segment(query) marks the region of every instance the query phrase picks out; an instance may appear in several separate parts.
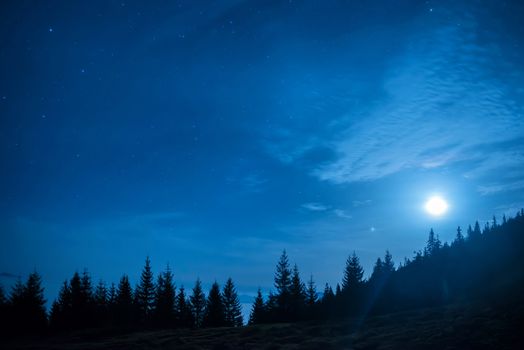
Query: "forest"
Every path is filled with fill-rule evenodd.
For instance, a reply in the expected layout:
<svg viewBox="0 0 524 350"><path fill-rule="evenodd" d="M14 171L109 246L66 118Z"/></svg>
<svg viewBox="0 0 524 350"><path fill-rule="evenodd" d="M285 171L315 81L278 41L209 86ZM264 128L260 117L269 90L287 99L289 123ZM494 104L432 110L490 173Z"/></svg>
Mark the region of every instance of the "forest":
<svg viewBox="0 0 524 350"><path fill-rule="evenodd" d="M344 266L341 281L333 287L327 284L319 291L312 276L304 281L297 265L292 265L285 250L277 263L274 278L274 289L265 296L260 288L253 302L248 325L286 323L303 321L328 322L335 320L351 319L360 324L368 317L402 311L456 304L466 304L476 301L506 300L520 302L524 291L524 268L521 257L524 246L524 210L520 210L514 217L503 216L499 223L495 217L483 227L477 222L463 231L461 227L457 227L455 239L451 242L442 242L432 228L429 233L426 246L421 250L414 252L414 256L396 264L388 251L377 259L372 272L367 279L358 257L354 252L350 253ZM123 275L117 284L100 282L94 285L88 271L75 272L72 277L64 282L50 310L46 310L42 280L38 272L32 272L25 281L19 280L7 291L0 287L0 329L4 338L30 334L47 335L89 329L103 329L125 332L153 329L240 327L244 326L239 298L233 281L230 277L222 287L215 281L206 295L199 279L188 293L183 287L177 288L169 265L157 277L153 274L149 257L147 257L138 284L133 288L127 275Z"/></svg>

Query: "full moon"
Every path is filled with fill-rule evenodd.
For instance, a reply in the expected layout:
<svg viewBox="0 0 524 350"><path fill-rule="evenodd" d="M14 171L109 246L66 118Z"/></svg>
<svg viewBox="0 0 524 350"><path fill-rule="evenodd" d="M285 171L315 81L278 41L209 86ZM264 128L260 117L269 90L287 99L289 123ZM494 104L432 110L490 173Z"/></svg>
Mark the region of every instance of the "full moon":
<svg viewBox="0 0 524 350"><path fill-rule="evenodd" d="M435 216L440 216L444 214L447 210L448 209L448 205L446 201L442 198L438 196L434 196L430 198L429 198L427 202L425 204L425 209L430 215Z"/></svg>

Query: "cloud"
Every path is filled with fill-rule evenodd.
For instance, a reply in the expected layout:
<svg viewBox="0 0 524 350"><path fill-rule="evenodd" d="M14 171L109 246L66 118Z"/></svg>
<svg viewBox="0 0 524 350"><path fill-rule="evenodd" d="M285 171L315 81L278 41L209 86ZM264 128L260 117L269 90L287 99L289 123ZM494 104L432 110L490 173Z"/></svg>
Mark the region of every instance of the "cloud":
<svg viewBox="0 0 524 350"><path fill-rule="evenodd" d="M353 206L356 207L366 206L371 204L372 202L372 200L368 199L366 200L356 200L352 202Z"/></svg>
<svg viewBox="0 0 524 350"><path fill-rule="evenodd" d="M325 211L329 209L329 207L324 205L320 203L316 203L312 202L313 203L305 203L300 206L303 208L312 211Z"/></svg>
<svg viewBox="0 0 524 350"><path fill-rule="evenodd" d="M335 215L341 218L350 219L353 217L350 215L345 211L341 209L336 209L333 211L335 214Z"/></svg>
<svg viewBox="0 0 524 350"><path fill-rule="evenodd" d="M489 195L498 193L502 192L519 190L524 189L524 180L520 180L518 181L509 182L503 183L497 183L484 186L478 186L477 189L478 192L483 195Z"/></svg>
<svg viewBox="0 0 524 350"><path fill-rule="evenodd" d="M485 175L485 171L497 168L500 172L500 156L505 160L507 166L516 166L524 153L522 141L511 150L493 150L491 146L521 138L524 133L524 118L522 110L514 99L516 88L497 77L516 69L508 62L501 62L500 49L491 43L481 44L476 35L476 22L469 16L460 26L452 24L441 27L432 32L415 36L405 54L391 63L383 85L385 96L367 111L361 114L365 116L344 131L344 137L333 144L338 158L329 164L317 167L313 173L321 179L338 184L374 180L408 169L419 168L435 168L466 161L485 170L480 175ZM497 67L497 74L492 70Z"/></svg>

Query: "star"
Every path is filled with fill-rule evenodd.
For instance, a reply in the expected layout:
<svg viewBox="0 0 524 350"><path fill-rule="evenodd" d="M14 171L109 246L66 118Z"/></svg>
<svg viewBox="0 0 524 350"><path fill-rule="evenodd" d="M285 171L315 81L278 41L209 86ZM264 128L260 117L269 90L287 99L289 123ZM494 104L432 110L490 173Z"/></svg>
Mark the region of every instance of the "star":
<svg viewBox="0 0 524 350"><path fill-rule="evenodd" d="M53 28L50 27L49 30L49 32L53 32Z"/></svg>

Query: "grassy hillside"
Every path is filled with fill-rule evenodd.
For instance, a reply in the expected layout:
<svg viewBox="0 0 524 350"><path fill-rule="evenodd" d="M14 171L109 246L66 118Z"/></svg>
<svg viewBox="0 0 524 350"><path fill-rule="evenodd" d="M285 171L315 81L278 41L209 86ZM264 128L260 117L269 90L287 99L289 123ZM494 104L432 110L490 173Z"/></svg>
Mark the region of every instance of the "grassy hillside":
<svg viewBox="0 0 524 350"><path fill-rule="evenodd" d="M110 334L86 332L63 336L58 336L42 339L36 338L4 344L1 348L19 349L196 349L440 349L524 349L524 336L522 332L524 321L524 305L520 303L507 303L503 305L474 304L425 309L371 317L362 322L354 319L334 323L322 324L313 322L292 324L271 324L237 328L221 328L194 330L174 330L143 332L127 334Z"/></svg>

